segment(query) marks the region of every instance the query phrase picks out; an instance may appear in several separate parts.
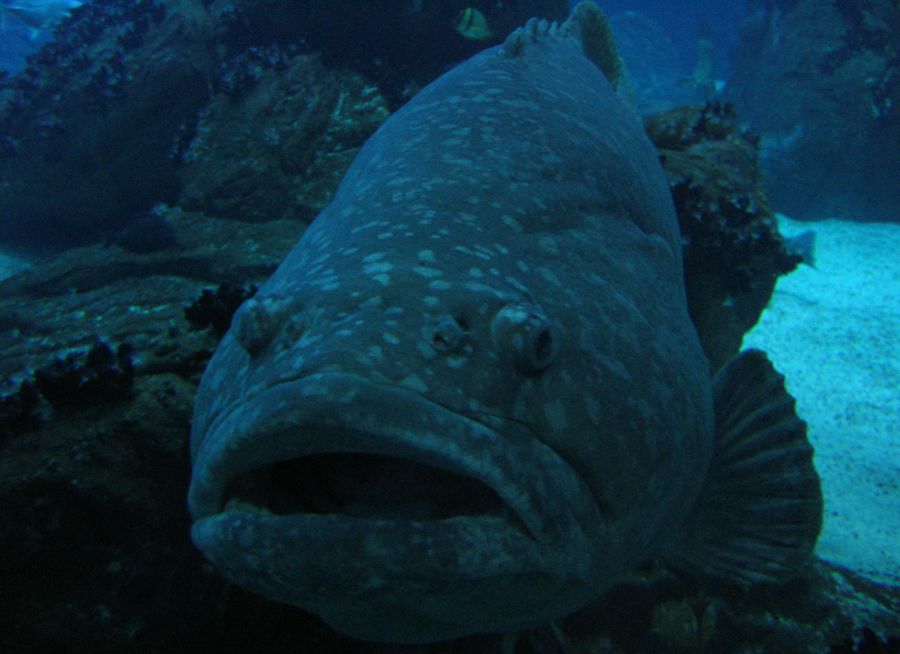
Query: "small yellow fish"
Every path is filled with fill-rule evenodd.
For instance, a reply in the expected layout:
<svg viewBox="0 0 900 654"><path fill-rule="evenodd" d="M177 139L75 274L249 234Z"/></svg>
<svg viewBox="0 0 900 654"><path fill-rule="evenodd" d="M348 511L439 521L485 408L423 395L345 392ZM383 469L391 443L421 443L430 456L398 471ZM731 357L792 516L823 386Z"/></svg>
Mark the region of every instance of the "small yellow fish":
<svg viewBox="0 0 900 654"><path fill-rule="evenodd" d="M459 12L454 22L455 28L460 35L468 39L485 41L493 37L484 14L479 9L472 7L467 7Z"/></svg>

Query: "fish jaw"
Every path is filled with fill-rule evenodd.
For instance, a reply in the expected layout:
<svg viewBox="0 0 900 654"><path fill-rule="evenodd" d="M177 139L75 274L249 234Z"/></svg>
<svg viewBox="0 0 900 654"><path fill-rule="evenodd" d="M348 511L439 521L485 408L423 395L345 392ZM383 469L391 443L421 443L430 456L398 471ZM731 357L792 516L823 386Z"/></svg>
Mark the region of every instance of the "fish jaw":
<svg viewBox="0 0 900 654"><path fill-rule="evenodd" d="M527 429L506 427L502 432L436 404L411 391L341 373L322 373L275 385L214 422L196 454L189 498L194 543L228 579L259 594L315 612L338 630L361 639L391 642L432 642L478 632L497 632L537 625L577 608L599 593L597 552L609 547L610 538L588 488L572 468Z"/></svg>

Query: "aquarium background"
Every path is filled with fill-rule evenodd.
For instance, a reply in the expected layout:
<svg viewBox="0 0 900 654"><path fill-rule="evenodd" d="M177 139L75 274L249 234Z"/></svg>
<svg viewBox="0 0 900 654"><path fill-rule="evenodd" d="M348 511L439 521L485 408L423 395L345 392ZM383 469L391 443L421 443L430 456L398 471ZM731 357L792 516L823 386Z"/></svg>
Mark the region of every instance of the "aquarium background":
<svg viewBox="0 0 900 654"><path fill-rule="evenodd" d="M364 140L423 86L535 15L561 20L569 8L564 0L502 1L408 0L94 0L85 4L3 0L0 12L0 261L0 607L0 649L5 652L75 651L406 651L344 639L308 614L258 598L225 583L191 546L184 498L190 473L186 445L197 381L238 305L253 294L324 206ZM628 101L643 118L664 162L685 239L689 302L709 358L716 367L743 346L767 350L807 422L825 495L825 522L811 570L787 586L744 595L663 574L624 585L558 626L582 652L900 652L900 145L900 6L889 0L609 1L598 3L610 17L629 80ZM556 652L560 646L556 627L519 634L515 652ZM485 636L413 651L499 652L511 642ZM482 11L491 33L483 40L458 29L458 15L468 7Z"/></svg>

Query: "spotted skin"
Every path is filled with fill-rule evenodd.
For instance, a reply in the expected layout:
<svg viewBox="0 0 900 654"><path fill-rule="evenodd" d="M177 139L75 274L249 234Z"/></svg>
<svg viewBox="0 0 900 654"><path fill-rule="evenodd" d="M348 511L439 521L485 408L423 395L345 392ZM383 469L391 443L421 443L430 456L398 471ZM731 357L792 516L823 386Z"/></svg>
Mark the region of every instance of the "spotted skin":
<svg viewBox="0 0 900 654"><path fill-rule="evenodd" d="M333 198L273 275L239 311L204 375L197 399L192 436L193 476L190 494L194 542L228 579L268 597L304 607L351 636L379 641L420 642L533 626L581 607L647 558L664 551L700 489L713 447L711 382L708 367L686 309L678 226L658 157L638 121L583 50L577 32L569 22L558 29L537 23L447 72L398 111L365 144ZM346 506L332 512L272 513L226 502L231 481L281 461L325 454L379 456L372 484L353 488ZM396 469L387 461L416 462L436 471L434 484L476 495L463 478L491 489L502 508L467 508L451 516L426 475ZM399 491L386 478L404 481Z"/></svg>

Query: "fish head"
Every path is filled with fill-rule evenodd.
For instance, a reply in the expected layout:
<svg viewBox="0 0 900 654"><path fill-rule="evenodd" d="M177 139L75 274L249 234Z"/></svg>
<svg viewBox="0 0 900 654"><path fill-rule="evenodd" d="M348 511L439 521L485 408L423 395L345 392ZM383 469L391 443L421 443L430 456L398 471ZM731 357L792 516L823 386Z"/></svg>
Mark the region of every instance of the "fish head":
<svg viewBox="0 0 900 654"><path fill-rule="evenodd" d="M584 606L625 575L688 506L709 457L708 374L684 305L678 226L658 154L602 72L553 27L534 20L499 49L487 50L447 72L395 113L363 146L330 202L256 296L241 307L200 382L192 428L193 473L189 495L193 541L226 577L251 591L310 610L343 633L375 642L423 642L534 627Z"/></svg>
<svg viewBox="0 0 900 654"><path fill-rule="evenodd" d="M239 309L200 386L192 434L193 473L189 502L195 522L191 535L199 548L230 580L268 597L312 610L341 631L370 640L407 642L445 639L471 633L513 629L568 612L595 593L598 566L620 567L596 554L611 547L598 506L582 476L544 435L555 418L542 396L560 394L566 361L578 355L566 345L565 326L523 289L467 271L464 279L450 277L466 255L417 250L411 262L407 248L388 245L362 256L352 243L325 257L315 244L323 239L315 222L273 278Z"/></svg>

